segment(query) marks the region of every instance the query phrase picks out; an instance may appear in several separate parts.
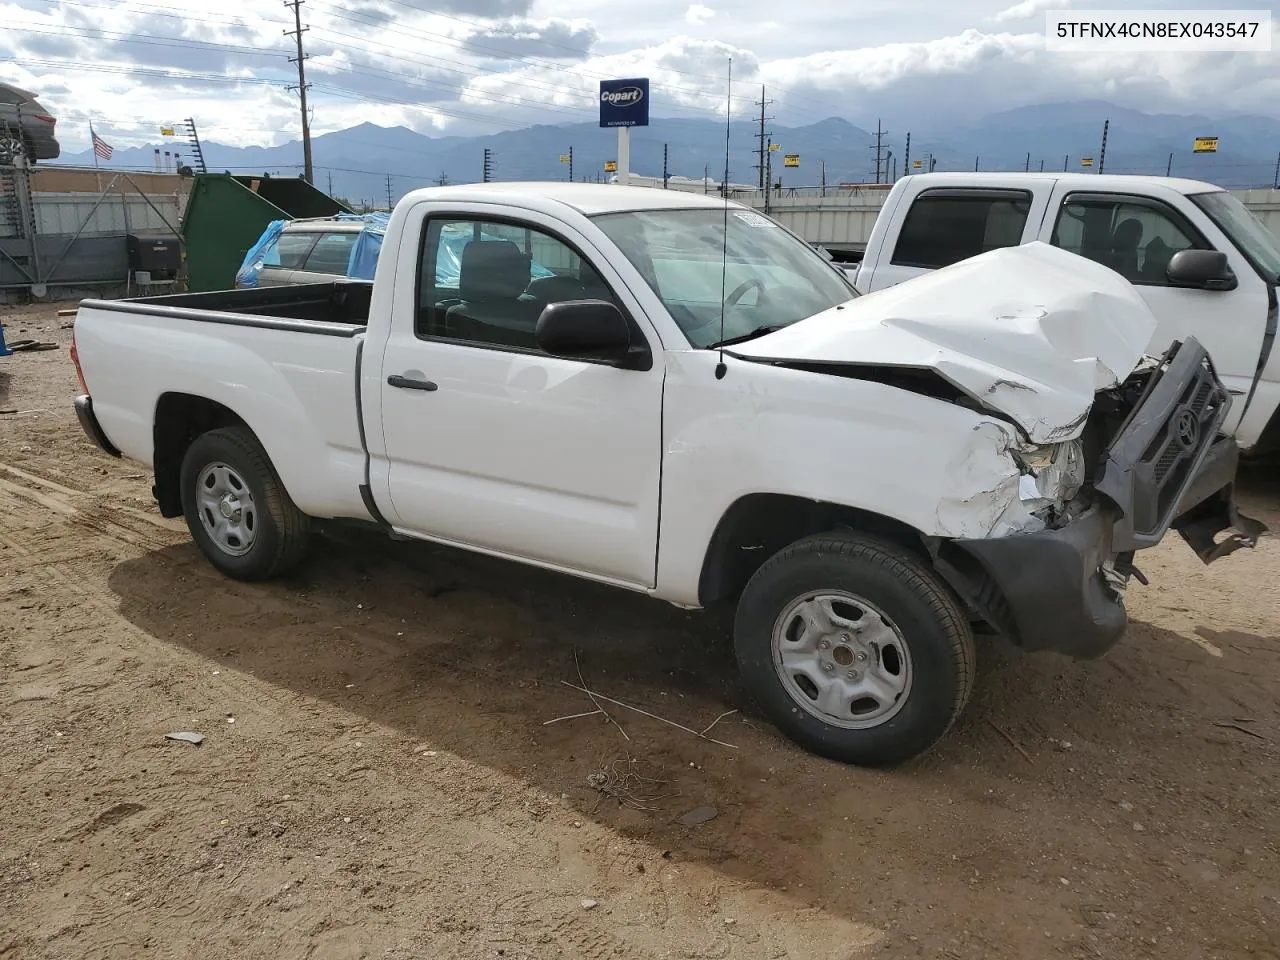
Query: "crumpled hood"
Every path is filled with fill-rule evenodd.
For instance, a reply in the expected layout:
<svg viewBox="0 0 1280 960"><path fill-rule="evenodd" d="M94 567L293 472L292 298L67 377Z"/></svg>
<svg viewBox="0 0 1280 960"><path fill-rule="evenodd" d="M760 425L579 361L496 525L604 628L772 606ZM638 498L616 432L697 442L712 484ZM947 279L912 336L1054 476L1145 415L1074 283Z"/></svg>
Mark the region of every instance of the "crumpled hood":
<svg viewBox="0 0 1280 960"><path fill-rule="evenodd" d="M739 357L760 361L932 369L964 393L1017 423L1034 443L1052 443L1076 436L1099 390L1121 383L1138 364L1156 327L1156 319L1133 286L1120 275L1092 261L1038 241L1022 246L995 250L862 297L725 351Z"/></svg>

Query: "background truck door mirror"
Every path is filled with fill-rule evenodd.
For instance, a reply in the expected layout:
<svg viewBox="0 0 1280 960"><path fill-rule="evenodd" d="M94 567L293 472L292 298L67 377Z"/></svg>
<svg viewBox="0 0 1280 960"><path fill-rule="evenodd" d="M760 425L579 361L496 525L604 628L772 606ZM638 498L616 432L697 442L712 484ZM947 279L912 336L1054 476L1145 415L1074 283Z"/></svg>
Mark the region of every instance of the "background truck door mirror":
<svg viewBox="0 0 1280 960"><path fill-rule="evenodd" d="M1187 249L1174 254L1167 268L1167 278L1173 285L1210 290L1232 290L1238 285L1237 279L1230 267L1225 253L1213 250Z"/></svg>

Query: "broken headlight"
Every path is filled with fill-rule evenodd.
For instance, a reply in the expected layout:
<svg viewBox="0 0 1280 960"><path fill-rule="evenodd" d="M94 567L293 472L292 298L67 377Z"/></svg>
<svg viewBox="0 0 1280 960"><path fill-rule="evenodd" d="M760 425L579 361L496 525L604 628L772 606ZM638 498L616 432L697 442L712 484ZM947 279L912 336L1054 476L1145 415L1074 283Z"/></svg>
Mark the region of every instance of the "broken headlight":
<svg viewBox="0 0 1280 960"><path fill-rule="evenodd" d="M1085 466L1082 442L1078 439L1059 443L1024 447L1015 453L1015 457L1025 471L1021 483L1020 493L1023 500L1044 499L1064 503L1070 501L1079 491L1085 481Z"/></svg>

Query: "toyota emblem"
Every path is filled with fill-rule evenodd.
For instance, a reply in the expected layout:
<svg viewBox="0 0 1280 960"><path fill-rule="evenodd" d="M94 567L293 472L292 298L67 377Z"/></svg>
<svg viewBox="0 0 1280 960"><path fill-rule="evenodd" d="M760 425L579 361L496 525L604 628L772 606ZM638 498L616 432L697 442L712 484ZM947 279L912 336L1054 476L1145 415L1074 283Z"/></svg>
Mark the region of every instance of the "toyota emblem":
<svg viewBox="0 0 1280 960"><path fill-rule="evenodd" d="M1177 415L1174 425L1174 433L1179 443L1186 449L1192 449L1198 442L1200 429L1198 421L1192 412L1188 410L1184 410Z"/></svg>

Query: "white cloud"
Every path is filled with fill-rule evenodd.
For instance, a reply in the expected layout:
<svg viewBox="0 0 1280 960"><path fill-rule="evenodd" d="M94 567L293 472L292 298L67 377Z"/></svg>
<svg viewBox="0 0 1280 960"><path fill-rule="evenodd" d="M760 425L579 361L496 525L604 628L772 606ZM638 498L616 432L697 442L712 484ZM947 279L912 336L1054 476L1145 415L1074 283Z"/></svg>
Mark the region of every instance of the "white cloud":
<svg viewBox="0 0 1280 960"><path fill-rule="evenodd" d="M715 10L700 3L694 3L688 7L684 15L685 21L692 25L699 26L704 24L710 20L715 16Z"/></svg>
<svg viewBox="0 0 1280 960"><path fill-rule="evenodd" d="M997 23L1024 20L1030 19L1040 12L1052 9L1064 9L1070 6L1071 0L1022 0L1022 1L995 14L992 20Z"/></svg>

